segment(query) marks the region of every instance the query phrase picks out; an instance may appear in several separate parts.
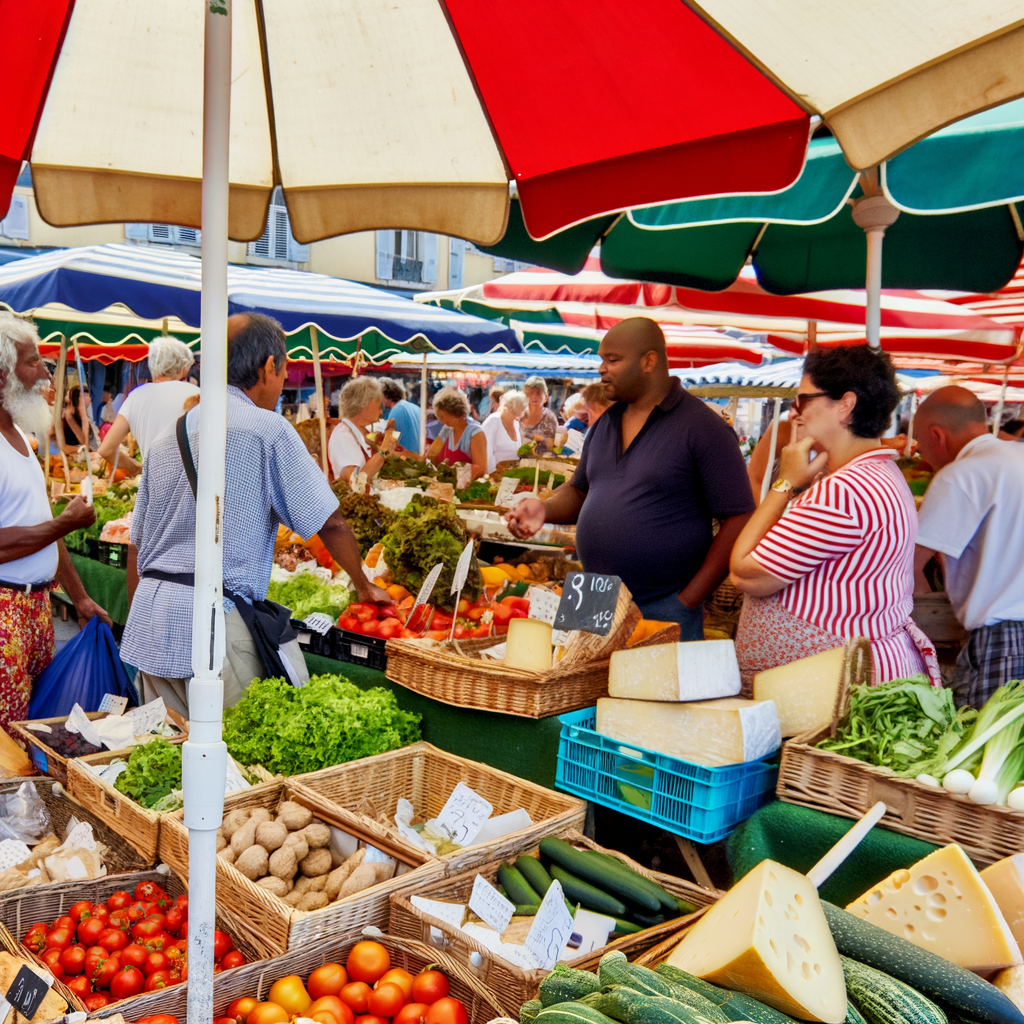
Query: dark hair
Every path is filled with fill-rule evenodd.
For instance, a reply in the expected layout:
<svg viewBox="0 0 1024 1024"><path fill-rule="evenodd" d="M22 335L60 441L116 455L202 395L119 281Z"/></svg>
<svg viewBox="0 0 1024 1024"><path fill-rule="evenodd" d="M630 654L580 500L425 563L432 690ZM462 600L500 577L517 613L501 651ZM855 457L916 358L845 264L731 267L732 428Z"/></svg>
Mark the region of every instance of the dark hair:
<svg viewBox="0 0 1024 1024"><path fill-rule="evenodd" d="M1002 427L1002 430L1008 433L1015 434L1019 433L1024 427L1024 420L1018 419L1012 419L1005 422Z"/></svg>
<svg viewBox="0 0 1024 1024"><path fill-rule="evenodd" d="M817 389L824 392L833 400L839 400L850 391L858 397L851 416L849 428L854 435L866 438L878 438L889 423L900 397L893 367L888 355L874 351L864 344L815 350L807 355L803 370Z"/></svg>
<svg viewBox="0 0 1024 1024"><path fill-rule="evenodd" d="M383 395L388 401L397 402L405 398L405 390L403 385L396 381L386 378L379 380L381 391Z"/></svg>
<svg viewBox="0 0 1024 1024"><path fill-rule="evenodd" d="M276 370L280 372L287 358L286 338L281 325L271 317L259 314L246 314L244 322L228 341L228 383L243 390L254 387L259 381L259 373L269 357L274 357Z"/></svg>

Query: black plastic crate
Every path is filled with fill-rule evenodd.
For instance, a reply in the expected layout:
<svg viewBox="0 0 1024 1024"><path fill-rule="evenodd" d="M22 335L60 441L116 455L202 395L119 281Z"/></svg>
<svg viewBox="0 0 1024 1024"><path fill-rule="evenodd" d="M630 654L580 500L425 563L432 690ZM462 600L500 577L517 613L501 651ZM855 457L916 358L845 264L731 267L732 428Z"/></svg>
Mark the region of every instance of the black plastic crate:
<svg viewBox="0 0 1024 1024"><path fill-rule="evenodd" d="M380 671L384 671L387 663L386 648L386 639L370 636L342 629L336 629L337 639L336 653L332 656L339 660L368 667Z"/></svg>
<svg viewBox="0 0 1024 1024"><path fill-rule="evenodd" d="M300 648L313 654L325 657L337 659L337 643L339 630L333 626L324 635L312 629L303 622L298 620L291 620L291 624L298 636Z"/></svg>
<svg viewBox="0 0 1024 1024"><path fill-rule="evenodd" d="M102 563L121 568L127 568L128 543L105 542L101 540L98 541L97 560Z"/></svg>

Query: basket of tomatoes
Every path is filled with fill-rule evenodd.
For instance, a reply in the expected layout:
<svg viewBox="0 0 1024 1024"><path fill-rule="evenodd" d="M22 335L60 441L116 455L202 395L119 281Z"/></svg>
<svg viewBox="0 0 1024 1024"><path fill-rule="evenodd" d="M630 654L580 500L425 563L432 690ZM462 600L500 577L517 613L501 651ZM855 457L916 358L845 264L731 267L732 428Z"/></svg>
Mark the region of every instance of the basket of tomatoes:
<svg viewBox="0 0 1024 1024"><path fill-rule="evenodd" d="M10 952L23 956L26 950L74 995L84 1009L91 1012L146 993L160 993L187 980L188 897L180 880L175 875L147 872L48 887L49 891L32 896L32 890L0 901L0 939ZM214 942L215 972L230 971L260 958L261 954L233 920L229 926L220 915ZM18 941L11 932L34 920Z"/></svg>

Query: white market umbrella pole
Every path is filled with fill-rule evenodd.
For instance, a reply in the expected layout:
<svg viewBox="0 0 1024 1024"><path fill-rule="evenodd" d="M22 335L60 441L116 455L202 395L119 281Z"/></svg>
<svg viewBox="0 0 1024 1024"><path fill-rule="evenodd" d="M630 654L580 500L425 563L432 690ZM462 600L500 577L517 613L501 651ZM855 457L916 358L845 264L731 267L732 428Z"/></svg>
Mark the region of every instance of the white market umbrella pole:
<svg viewBox="0 0 1024 1024"><path fill-rule="evenodd" d="M915 389L911 396L908 418L907 439L903 454L905 458L910 456L913 442L913 430L917 404L917 392Z"/></svg>
<svg viewBox="0 0 1024 1024"><path fill-rule="evenodd" d="M1008 364L1004 369L1004 375L1000 395L995 408L993 416L992 435L998 437L1004 408L1008 385L1008 380L1010 369Z"/></svg>
<svg viewBox="0 0 1024 1024"><path fill-rule="evenodd" d="M184 823L189 830L188 1021L203 1024L213 1019L214 948L216 880L216 831L222 822L227 755L222 733L224 622L222 591L222 518L225 470L227 375L228 158L231 81L231 0L206 0L205 28L202 214L202 303L201 312L202 368L198 459L192 661L193 675L189 688L190 732L182 753Z"/></svg>
<svg viewBox="0 0 1024 1024"><path fill-rule="evenodd" d="M764 501L772 482L773 470L777 445L778 430L781 411L782 399L777 396L774 400L773 415L770 431L768 459L761 485L760 502Z"/></svg>
<svg viewBox="0 0 1024 1024"><path fill-rule="evenodd" d="M420 455L424 457L427 449L426 425L427 415L427 380L428 374L427 353L423 352L420 379Z"/></svg>
<svg viewBox="0 0 1024 1024"><path fill-rule="evenodd" d="M865 322L867 342L873 349L880 350L880 324L881 316L880 297L882 274L883 241L886 229L892 225L899 216L899 212L878 189L878 168L861 173L862 187L865 194L855 202L852 215L854 222L865 231L867 244L866 277L866 299Z"/></svg>

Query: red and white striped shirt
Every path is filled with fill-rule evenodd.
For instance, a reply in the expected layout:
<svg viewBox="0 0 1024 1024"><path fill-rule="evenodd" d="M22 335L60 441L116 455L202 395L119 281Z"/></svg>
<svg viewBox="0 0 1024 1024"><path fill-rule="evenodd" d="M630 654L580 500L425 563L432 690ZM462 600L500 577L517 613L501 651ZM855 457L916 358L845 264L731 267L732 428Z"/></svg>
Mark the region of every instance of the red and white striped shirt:
<svg viewBox="0 0 1024 1024"><path fill-rule="evenodd" d="M798 496L751 554L771 574L791 582L776 597L794 615L842 638L864 636L871 639L877 683L921 673L922 660L906 628L913 605L913 565L917 526L916 508L908 485L895 464L898 452L883 447L860 455Z"/></svg>

